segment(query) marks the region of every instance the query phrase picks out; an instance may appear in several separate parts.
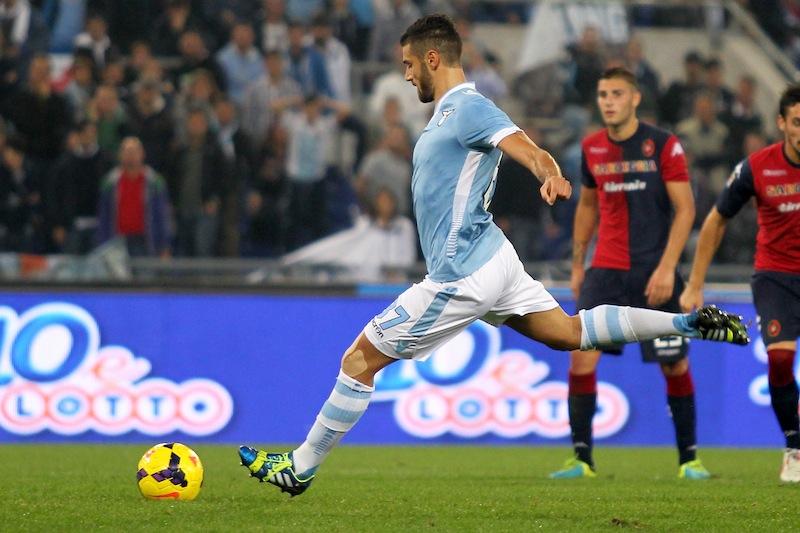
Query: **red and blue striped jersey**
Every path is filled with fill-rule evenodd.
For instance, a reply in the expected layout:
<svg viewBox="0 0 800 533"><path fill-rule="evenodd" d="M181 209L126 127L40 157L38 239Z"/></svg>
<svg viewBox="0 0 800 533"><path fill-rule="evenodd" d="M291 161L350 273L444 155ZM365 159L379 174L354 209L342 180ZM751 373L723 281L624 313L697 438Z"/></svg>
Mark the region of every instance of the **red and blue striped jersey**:
<svg viewBox="0 0 800 533"><path fill-rule="evenodd" d="M758 220L755 260L755 271L773 271L796 274L800 274L800 166L791 163L784 153L783 142L768 146L754 153L736 166L716 204L717 209L724 218L732 218L751 197L756 197Z"/></svg>
<svg viewBox="0 0 800 533"><path fill-rule="evenodd" d="M582 144L582 185L597 189L599 209L599 223L597 244L592 263L592 267L624 270L630 270L632 266L653 267L659 262L667 243L673 212L672 204L667 193L665 182L687 182L689 177L684 151L677 137L668 131L640 122L635 134L623 142L612 141L604 129L586 137Z"/></svg>

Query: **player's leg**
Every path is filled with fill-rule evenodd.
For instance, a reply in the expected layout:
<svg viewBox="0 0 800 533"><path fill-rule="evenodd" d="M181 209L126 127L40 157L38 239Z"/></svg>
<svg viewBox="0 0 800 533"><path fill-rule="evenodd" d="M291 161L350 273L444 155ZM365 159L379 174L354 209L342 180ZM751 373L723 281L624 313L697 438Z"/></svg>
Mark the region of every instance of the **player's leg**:
<svg viewBox="0 0 800 533"><path fill-rule="evenodd" d="M706 479L710 477L709 473L697 457L696 432L696 412L694 386L687 357L683 357L675 362L663 362L660 366L666 382L667 396L667 401L675 430L676 442L679 458L679 477L687 479Z"/></svg>
<svg viewBox="0 0 800 533"><path fill-rule="evenodd" d="M797 348L796 341L783 341L767 344L768 362L768 382L772 408L785 439L785 451L780 475L781 481L794 482L800 482L800 421L798 417L798 386L795 379L794 370L795 353Z"/></svg>
<svg viewBox="0 0 800 533"><path fill-rule="evenodd" d="M295 450L285 453L270 453L245 446L240 447L239 453L242 464L248 468L252 476L271 483L294 496L304 492L310 485L319 466L349 430L353 428L368 407L374 387L374 377L376 373L396 360L381 353L362 332L344 354L340 371L333 390L318 415L304 442Z"/></svg>
<svg viewBox="0 0 800 533"><path fill-rule="evenodd" d="M597 351L572 351L570 355L570 364L568 382L568 412L574 453L574 457L566 461L562 468L549 476L554 479L563 479L583 477L594 477L593 444L592 422L597 408L597 388L596 369L601 353Z"/></svg>
<svg viewBox="0 0 800 533"><path fill-rule="evenodd" d="M609 305L601 305L592 309L581 310L578 315L568 316L561 308L509 318L506 323L519 332L558 350L589 350L676 335L745 345L750 341L740 317L731 315L712 306L702 308L691 313L673 313L632 307Z"/></svg>
<svg viewBox="0 0 800 533"><path fill-rule="evenodd" d="M798 387L794 373L794 366L797 344L796 340L800 331L800 277L787 274L771 273L755 273L752 282L752 290L762 338L766 346L768 357L768 382L772 408L785 440L785 447L780 476L781 481L800 482L800 422L798 418Z"/></svg>

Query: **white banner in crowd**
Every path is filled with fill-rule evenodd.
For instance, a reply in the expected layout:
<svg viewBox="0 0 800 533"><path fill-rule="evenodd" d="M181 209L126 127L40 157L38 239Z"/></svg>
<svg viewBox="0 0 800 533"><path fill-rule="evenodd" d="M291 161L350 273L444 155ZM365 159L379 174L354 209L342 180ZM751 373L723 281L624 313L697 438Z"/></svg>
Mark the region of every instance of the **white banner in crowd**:
<svg viewBox="0 0 800 533"><path fill-rule="evenodd" d="M585 3L572 2L566 3L545 1L538 4L533 10L520 52L520 59L517 69L520 74L555 61L561 57L566 46L578 40L586 26L593 26L598 29L605 41L614 44L621 44L627 42L629 35L627 16L623 2Z"/></svg>

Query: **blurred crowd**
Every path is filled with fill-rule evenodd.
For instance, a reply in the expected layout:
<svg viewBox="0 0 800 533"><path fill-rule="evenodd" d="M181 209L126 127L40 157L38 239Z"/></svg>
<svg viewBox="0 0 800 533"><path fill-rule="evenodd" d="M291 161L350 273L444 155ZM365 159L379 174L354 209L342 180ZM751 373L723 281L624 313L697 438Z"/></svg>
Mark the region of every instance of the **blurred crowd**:
<svg viewBox="0 0 800 533"><path fill-rule="evenodd" d="M524 75L509 86L495 50L472 34L474 22L522 23L528 15L527 2L484 3L461 0L128 0L0 0L0 251L84 254L111 238L124 239L131 255L199 257L216 256L278 257L338 231L367 224L406 251L409 237L411 158L415 138L427 123L432 107L420 104L414 88L404 81L397 38L421 14L444 11L453 17L464 40L464 68L481 92L494 99L517 98L530 115L557 113L562 128L537 128L537 120L518 120L531 137L554 153L569 177L579 183L581 138L599 124L594 108L596 79L607 65L625 64L636 73L644 95L641 117L676 130L690 158L701 220L737 160L768 143L755 101L756 81L744 75L733 88L724 85L724 66L718 59L693 52L685 57L685 78L665 87L635 35L624 47L606 45L596 28L588 27L555 68L556 90L532 93ZM492 211L525 260L559 259L568 255L575 201L544 210L531 175L512 161L503 161ZM721 251L724 259L747 262L748 249L734 243Z"/></svg>

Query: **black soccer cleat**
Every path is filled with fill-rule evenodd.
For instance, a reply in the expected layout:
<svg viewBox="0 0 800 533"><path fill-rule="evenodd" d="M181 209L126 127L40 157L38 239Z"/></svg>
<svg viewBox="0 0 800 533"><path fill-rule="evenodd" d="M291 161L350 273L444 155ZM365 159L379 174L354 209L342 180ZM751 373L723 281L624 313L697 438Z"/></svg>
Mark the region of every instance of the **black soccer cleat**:
<svg viewBox="0 0 800 533"><path fill-rule="evenodd" d="M698 308L694 313L694 327L697 331L701 339L722 342L726 342L739 345L747 345L750 341L747 331L746 326L742 323L743 317L725 312L713 305Z"/></svg>

